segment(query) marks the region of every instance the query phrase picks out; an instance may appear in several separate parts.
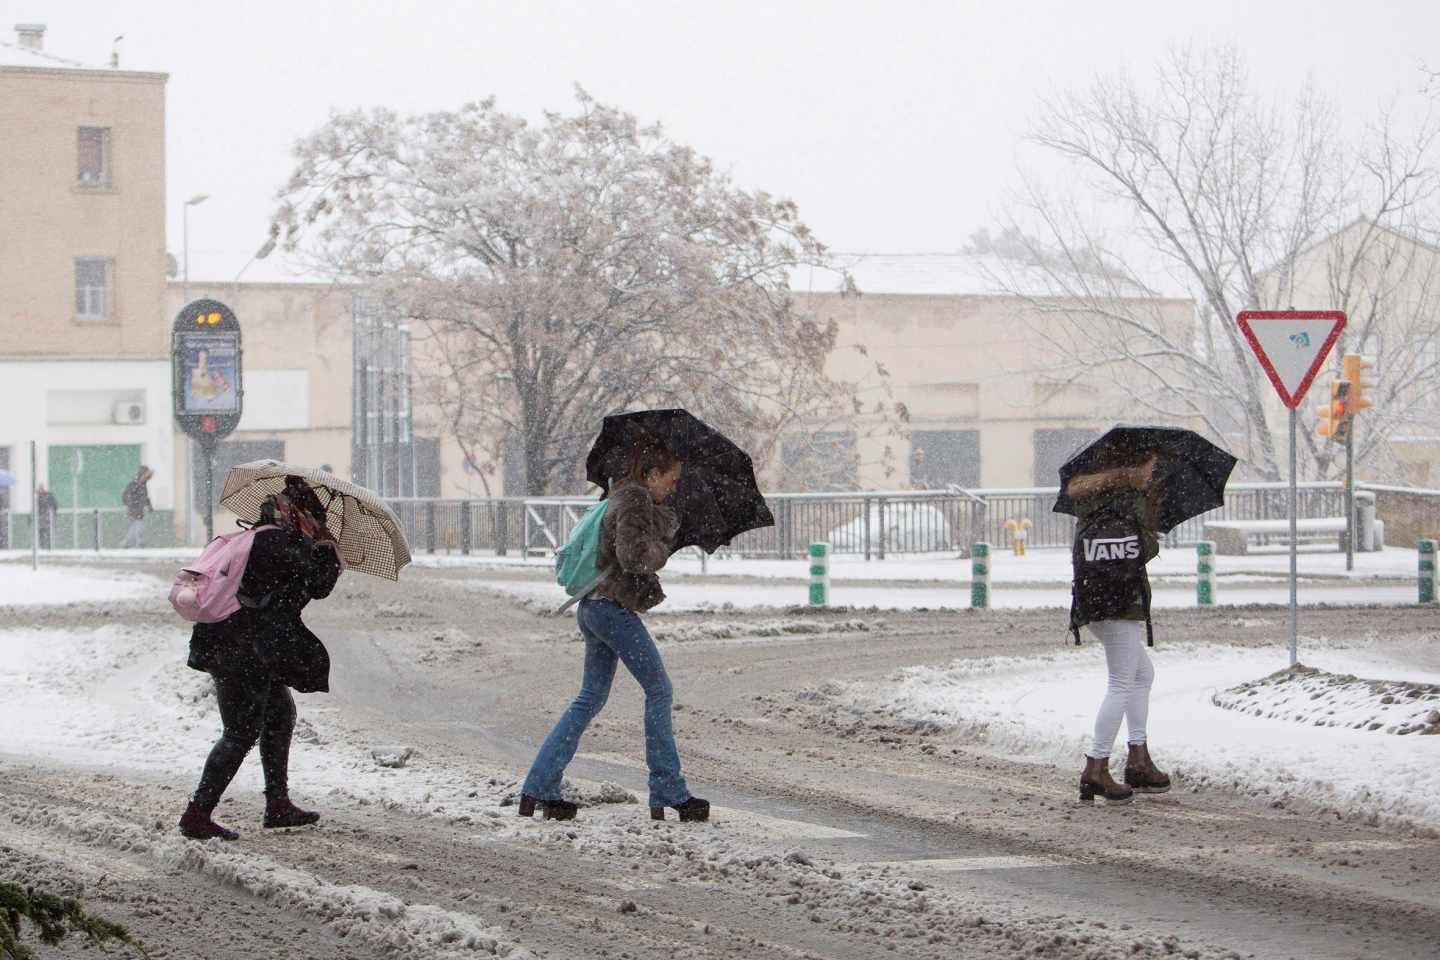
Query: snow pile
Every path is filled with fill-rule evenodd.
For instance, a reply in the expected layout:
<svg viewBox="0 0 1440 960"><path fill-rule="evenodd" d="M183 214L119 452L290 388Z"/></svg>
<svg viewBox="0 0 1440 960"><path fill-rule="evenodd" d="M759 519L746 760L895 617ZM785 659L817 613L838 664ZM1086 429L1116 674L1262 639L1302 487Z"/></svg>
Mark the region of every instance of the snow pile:
<svg viewBox="0 0 1440 960"><path fill-rule="evenodd" d="M1298 723L1216 707L1216 695L1271 672L1284 651L1201 646L1184 648L1158 647L1150 652L1157 668L1148 728L1154 756L1176 776L1181 789L1222 788L1284 806L1297 802L1367 822L1440 828L1440 737L1375 737L1365 730ZM1093 644L1036 658L981 658L956 661L948 666L909 668L880 683L828 683L800 696L818 704L842 730L868 717L886 717L904 727L952 730L1017 758L1054 764L1065 770L1078 770L1106 684L1103 650ZM1338 649L1317 649L1314 641L1304 641L1307 657L1331 672L1357 674L1387 670L1414 683L1436 681L1376 655Z"/></svg>
<svg viewBox="0 0 1440 960"><path fill-rule="evenodd" d="M534 956L507 938L501 928L487 925L478 917L429 905L408 904L396 896L364 886L332 883L260 855L224 846L222 841L197 842L185 840L169 829L149 831L129 821L94 810L82 811L19 803L0 796L0 810L14 823L68 835L87 845L139 854L167 868L188 870L242 890L282 908L312 916L341 936L362 940L390 957L457 958L481 953L520 960Z"/></svg>
<svg viewBox="0 0 1440 960"><path fill-rule="evenodd" d="M617 784L568 783L565 792L589 806L583 821L560 823L517 817L505 800L519 792L515 777L466 756L448 756L431 749L412 753L403 768L378 766L373 753L397 750L338 724L334 710L318 698L300 707L308 732L291 751L298 799L327 793L327 808L341 800L465 825L456 842L511 841L595 857L612 877L644 877L638 883L681 883L705 890L722 883L838 933L952 944L977 944L989 956L1107 957L1220 956L1205 946L1185 951L1172 939L1113 933L1081 919L1030 916L1003 892L931 890L912 865L843 864L776 844L793 842L795 823L717 806L710 824L657 823L636 812L636 796ZM11 746L48 764L69 761L152 774L190 786L220 726L208 678L184 667L184 632L110 626L94 631L0 630L0 724ZM187 842L174 833L173 821L143 825L130 816L0 796L0 818L101 849L127 851L162 868L192 870L318 920L391 956L445 958L482 952L518 958L529 955L477 916L435 906L410 904L381 889L337 883L229 844ZM228 793L240 799L259 790L260 763L245 763ZM654 909L637 895L634 911L642 918ZM1437 738L1383 738L1403 743L1440 742Z"/></svg>
<svg viewBox="0 0 1440 960"><path fill-rule="evenodd" d="M1301 665L1217 693L1212 699L1216 706L1271 719L1277 718L1326 727L1347 727L1358 730L1383 731L1388 734L1440 734L1440 686L1392 681L1368 680L1349 675L1337 675Z"/></svg>
<svg viewBox="0 0 1440 960"><path fill-rule="evenodd" d="M154 600L168 596L170 586L157 578L139 573L78 566L46 566L34 571L27 565L15 563L0 564L0 606L49 606L76 603L100 603L135 600Z"/></svg>
<svg viewBox="0 0 1440 960"><path fill-rule="evenodd" d="M869 632L876 625L866 621L854 619L838 621L826 621L815 619L782 619L756 622L722 621L665 625L662 621L651 628L652 637L658 642L685 642L703 640L721 640L741 638L769 638L798 635L817 635L862 632Z"/></svg>

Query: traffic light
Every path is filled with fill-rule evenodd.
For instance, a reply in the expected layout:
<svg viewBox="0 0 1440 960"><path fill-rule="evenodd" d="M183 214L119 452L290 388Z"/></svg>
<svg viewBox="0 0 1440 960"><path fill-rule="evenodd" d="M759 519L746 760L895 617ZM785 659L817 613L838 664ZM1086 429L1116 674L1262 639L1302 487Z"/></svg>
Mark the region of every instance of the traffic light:
<svg viewBox="0 0 1440 960"><path fill-rule="evenodd" d="M1347 408L1352 415L1372 406L1374 401L1365 395L1365 389L1372 389L1376 386L1375 382L1364 379L1365 371L1374 367L1373 359L1357 354L1346 354L1342 359L1342 378L1351 386Z"/></svg>
<svg viewBox="0 0 1440 960"><path fill-rule="evenodd" d="M1318 434L1343 444L1348 439L1350 422L1352 411L1350 407L1351 385L1348 380L1337 380L1330 385L1331 400L1317 407L1319 421L1316 428Z"/></svg>

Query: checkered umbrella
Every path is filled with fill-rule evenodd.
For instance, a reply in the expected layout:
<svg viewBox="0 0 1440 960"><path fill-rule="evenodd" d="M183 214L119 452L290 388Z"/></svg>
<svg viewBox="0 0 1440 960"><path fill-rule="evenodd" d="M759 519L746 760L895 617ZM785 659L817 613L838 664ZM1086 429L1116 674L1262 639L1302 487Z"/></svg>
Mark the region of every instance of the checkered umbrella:
<svg viewBox="0 0 1440 960"><path fill-rule="evenodd" d="M396 514L373 492L322 470L264 459L231 467L224 484L221 502L241 519L250 522L258 521L262 504L285 487L286 477L295 476L307 482L326 506L326 526L338 542L340 555L349 569L397 581L399 570L411 562L410 550Z"/></svg>

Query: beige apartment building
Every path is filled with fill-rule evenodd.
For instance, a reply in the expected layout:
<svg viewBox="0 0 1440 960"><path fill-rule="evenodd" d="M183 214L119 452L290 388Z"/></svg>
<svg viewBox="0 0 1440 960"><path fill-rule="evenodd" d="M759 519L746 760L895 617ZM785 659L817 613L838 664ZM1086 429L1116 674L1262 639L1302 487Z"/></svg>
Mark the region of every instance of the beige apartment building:
<svg viewBox="0 0 1440 960"><path fill-rule="evenodd" d="M0 273L0 468L14 472L16 483L0 490L0 538L28 542L30 533L7 514L30 514L30 442L36 443L38 480L53 489L64 511L77 505L91 517L100 509L107 531L119 522L120 492L142 463L161 466L150 485L152 542L164 542L175 497L169 469L175 447L169 409L168 325L165 321L165 74L88 66L47 52L44 26L22 24L0 42ZM54 530L57 545L93 534L93 526L71 516Z"/></svg>

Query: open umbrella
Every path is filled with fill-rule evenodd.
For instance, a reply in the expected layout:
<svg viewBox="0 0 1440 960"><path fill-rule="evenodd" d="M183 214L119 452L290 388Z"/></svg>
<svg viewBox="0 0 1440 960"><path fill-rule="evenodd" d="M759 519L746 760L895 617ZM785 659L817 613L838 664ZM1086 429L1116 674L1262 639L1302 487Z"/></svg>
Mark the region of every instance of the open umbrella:
<svg viewBox="0 0 1440 960"><path fill-rule="evenodd" d="M773 516L757 486L752 459L733 442L683 409L663 409L608 416L603 420L601 432L586 459L587 480L608 491L612 481L623 475L626 454L639 438L647 435L660 440L686 464L671 502L680 523L671 552L696 545L710 554L742 533L774 524ZM560 615L592 591L609 572L605 570L555 612Z"/></svg>
<svg viewBox="0 0 1440 960"><path fill-rule="evenodd" d="M710 554L744 532L773 525L773 516L758 488L751 458L730 440L682 408L642 411L605 417L600 434L585 461L588 481L608 490L610 481L622 475L625 455L640 436L650 435L663 443L686 463L672 502L680 523L673 549L697 545Z"/></svg>
<svg viewBox="0 0 1440 960"><path fill-rule="evenodd" d="M312 487L326 506L325 524L338 541L339 551L348 568L387 579L398 580L399 570L411 561L410 550L399 521L391 509L374 492L321 470L264 459L231 467L224 484L221 502L241 519L250 522L258 521L261 507L267 498L283 489L287 476L300 477Z"/></svg>
<svg viewBox="0 0 1440 960"><path fill-rule="evenodd" d="M1122 425L1113 428L1074 456L1060 468L1061 493L1053 508L1056 513L1078 515L1077 504L1063 491L1070 478L1113 468L1139 465L1152 454L1156 457L1155 477L1159 480L1161 499L1158 512L1160 533L1166 533L1184 521L1223 505L1225 486L1237 459L1190 429Z"/></svg>

